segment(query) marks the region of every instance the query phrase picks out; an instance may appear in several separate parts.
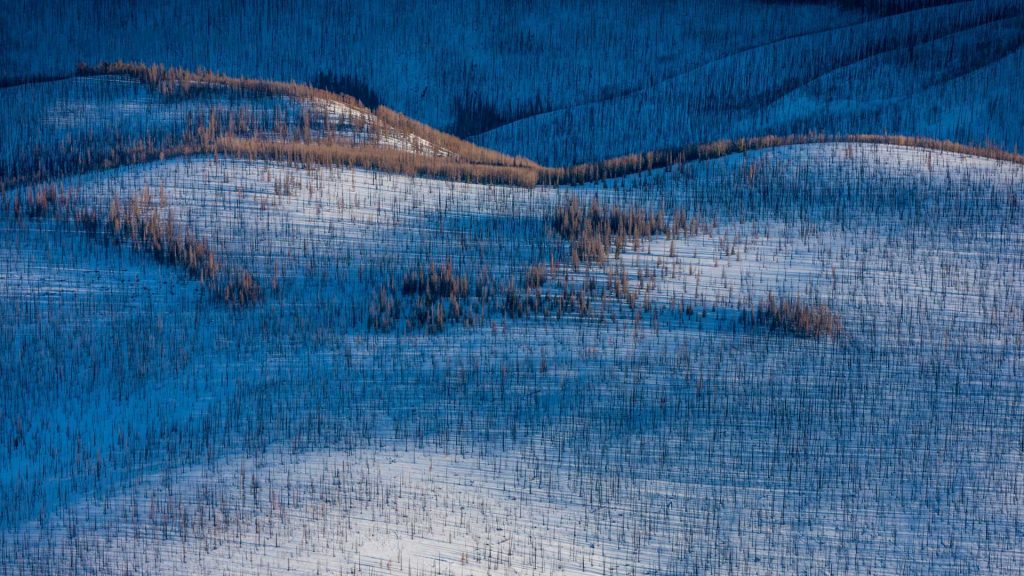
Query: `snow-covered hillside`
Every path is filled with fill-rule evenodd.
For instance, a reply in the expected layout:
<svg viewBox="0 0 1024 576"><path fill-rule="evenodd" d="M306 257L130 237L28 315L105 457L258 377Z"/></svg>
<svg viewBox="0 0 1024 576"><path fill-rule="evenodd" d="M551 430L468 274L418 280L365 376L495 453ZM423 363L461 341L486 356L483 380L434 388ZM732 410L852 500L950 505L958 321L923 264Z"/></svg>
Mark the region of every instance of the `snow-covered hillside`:
<svg viewBox="0 0 1024 576"><path fill-rule="evenodd" d="M662 2L593 2L353 0L101 2L34 0L0 8L0 576L433 574L1024 575L1024 222L1024 11L1019 0L757 0Z"/></svg>
<svg viewBox="0 0 1024 576"><path fill-rule="evenodd" d="M37 181L47 177L202 151L216 144L218 139L269 146L289 143L310 144L416 155L428 158L455 158L453 151L445 148L443 141L429 141L430 130L395 124L405 120L392 114L383 119L347 96L276 83L231 84L236 80L219 77L187 76L143 82L147 69L126 66L108 73L85 72L71 78L0 88L0 134L0 176L5 181ZM164 74L153 69L154 78Z"/></svg>
<svg viewBox="0 0 1024 576"><path fill-rule="evenodd" d="M88 234L72 213L37 209L37 183L6 190L0 239L1 409L0 574L637 573L1020 574L1022 509L1024 260L1024 165L890 144L829 143L772 148L640 173L594 186L517 188L403 176L367 170L204 155L164 159L63 178L52 183L75 209L122 217L111 205L138 207L143 221L167 222L205 242L220 264L249 270L264 290L260 301L237 307L208 296L205 283L109 225ZM823 309L842 326L820 333L802 330L767 302L799 302L805 315Z"/></svg>

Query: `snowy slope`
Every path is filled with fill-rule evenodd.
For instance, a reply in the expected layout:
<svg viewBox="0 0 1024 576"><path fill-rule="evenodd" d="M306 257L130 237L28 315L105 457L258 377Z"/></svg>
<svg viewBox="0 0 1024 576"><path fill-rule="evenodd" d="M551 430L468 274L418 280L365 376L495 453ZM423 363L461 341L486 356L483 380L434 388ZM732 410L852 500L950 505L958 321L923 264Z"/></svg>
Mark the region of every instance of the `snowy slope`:
<svg viewBox="0 0 1024 576"><path fill-rule="evenodd" d="M176 154L175 150L185 145L195 146L195 131L205 128L211 135L275 141L310 141L395 150L430 156L445 156L451 153L417 135L389 125L368 110L337 99L297 97L279 93L261 93L215 84L196 86L186 94L165 93L123 73L86 76L0 88L0 101L5 102L0 113L0 132L6 136L0 142L0 173L5 179L24 180L65 170L74 171L79 164L92 168L120 165L136 155L138 160Z"/></svg>
<svg viewBox="0 0 1024 576"><path fill-rule="evenodd" d="M0 566L14 573L465 573L1018 573L1020 565L1021 394L1024 245L1020 204L1024 171L1018 164L913 148L868 144L813 144L758 151L636 175L598 187L521 189L203 156L154 162L67 178L63 183L80 201L104 205L149 190L157 207L211 242L221 258L251 268L268 289L264 300L248 308L225 307L203 297L196 281L127 247L60 232L74 227L41 219L9 220L0 245L6 257L3 345L5 438L4 521ZM569 243L551 229L552 213L570 197L688 214L692 228L627 241L604 262L571 263ZM403 277L420 265L449 262L472 286L461 305L475 311L436 330L411 322L418 293L403 292ZM840 337L806 338L740 320L769 293L828 304L844 323ZM538 263L547 270L541 297L589 289L590 308L511 315L505 303L507 282L532 295L523 274ZM396 325L380 330L366 321L382 290L402 309ZM498 303L474 292L485 269L497 276ZM81 297L57 291L40 302L41 287L67 285L80 271ZM73 319L90 330L52 328ZM627 293L611 287L623 275ZM122 318L105 326L111 308Z"/></svg>

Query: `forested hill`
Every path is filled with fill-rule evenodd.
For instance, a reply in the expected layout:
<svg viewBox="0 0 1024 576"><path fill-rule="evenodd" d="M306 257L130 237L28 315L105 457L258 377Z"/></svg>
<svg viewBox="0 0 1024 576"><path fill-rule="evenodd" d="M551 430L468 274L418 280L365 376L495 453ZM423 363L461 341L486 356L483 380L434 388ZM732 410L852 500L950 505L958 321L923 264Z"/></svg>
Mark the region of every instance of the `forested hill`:
<svg viewBox="0 0 1024 576"><path fill-rule="evenodd" d="M1024 16L1017 0L858 2L699 1L650 3L641 9L625 2L415 2L392 0L371 3L306 0L288 3L221 0L199 3L176 0L139 6L129 2L71 2L43 0L6 6L0 18L0 81L9 82L72 72L78 62L137 61L212 70L236 76L303 82L354 95L370 106L381 102L411 117L501 151L559 165L725 138L820 131L835 133L901 133L1016 149L1024 142L1021 122Z"/></svg>

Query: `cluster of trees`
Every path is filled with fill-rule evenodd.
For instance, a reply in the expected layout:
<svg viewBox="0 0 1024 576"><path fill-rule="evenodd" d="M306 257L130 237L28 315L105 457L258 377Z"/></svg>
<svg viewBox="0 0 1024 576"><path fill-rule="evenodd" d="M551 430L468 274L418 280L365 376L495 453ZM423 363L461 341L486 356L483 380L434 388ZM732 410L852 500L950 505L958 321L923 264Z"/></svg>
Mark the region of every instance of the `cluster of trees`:
<svg viewBox="0 0 1024 576"><path fill-rule="evenodd" d="M468 276L455 269L452 262L449 260L440 265L430 264L426 266L420 265L405 272L396 286L394 282L386 282L378 287L371 296L368 314L368 327L384 333L396 327L399 321L405 319L407 329L425 328L430 333L442 332L447 323L466 323L472 325L480 318L497 292L497 284L485 269L481 272L472 284ZM470 307L469 298L475 298L474 306Z"/></svg>
<svg viewBox="0 0 1024 576"><path fill-rule="evenodd" d="M128 244L137 249L152 255L158 262L184 269L190 276L203 284L218 298L228 305L246 306L262 300L262 290L260 284L248 270L220 262L207 240L200 238L176 222L171 211L161 216L149 191L145 190L140 194L132 197L126 205L122 205L115 196L105 215L91 207L75 210L74 217L86 232L105 241Z"/></svg>
<svg viewBox="0 0 1024 576"><path fill-rule="evenodd" d="M807 134L784 136L769 135L761 137L724 140L677 149L636 154L562 168L540 166L531 161L517 158L510 160L496 152L474 148L469 143L464 149L450 144L456 137L432 135L432 142L469 153L469 159L459 153L454 156L434 156L393 148L360 146L323 142L285 142L260 139L241 139L229 136L221 137L210 150L249 157L324 165L353 166L415 176L433 177L458 181L512 185L530 188L539 185L575 185L604 181L693 161L713 159L742 152L789 145L844 142L898 145L965 154L1024 164L1024 154L1003 150L993 145L981 147L917 136L860 134L850 135ZM397 124L404 130L415 123L407 120ZM380 106L378 113L384 112L383 118L388 118L386 108ZM420 134L428 134L430 129L419 129Z"/></svg>
<svg viewBox="0 0 1024 576"><path fill-rule="evenodd" d="M426 155L412 151L395 148L323 142L279 141L264 139L249 139L226 136L221 138L211 147L210 151L238 157L327 166L350 166L404 175L437 178L455 181L511 185L525 187L534 187L538 182L537 171L527 167L505 166L464 162L455 157Z"/></svg>
<svg viewBox="0 0 1024 576"><path fill-rule="evenodd" d="M542 183L560 185L572 185L609 180L641 172L670 167L692 161L709 160L744 152L793 145L842 142L907 146L939 151L959 153L1017 163L1024 164L1024 154L1005 150L990 143L984 146L974 146L951 141L918 136L875 134L826 134L813 132L805 134L777 135L731 139L721 139L706 143L621 156L599 161L582 163L562 168L544 168L539 179Z"/></svg>
<svg viewBox="0 0 1024 576"><path fill-rule="evenodd" d="M574 314L584 318L590 317L593 312L592 302L596 297L601 298L605 294L596 294L597 283L586 282L579 286L561 282L558 287L545 290L540 285L520 289L514 282L509 282L504 291L502 314L513 319L538 316L561 318L568 314Z"/></svg>
<svg viewBox="0 0 1024 576"><path fill-rule="evenodd" d="M109 75L121 75L128 76L154 89L165 96L186 98L213 91L231 90L247 96L288 96L299 99L321 99L339 103L362 112L370 112L357 99L346 94L320 89L304 84L229 76L200 68L193 70L177 67L167 67L161 64L115 61L93 65L81 63L76 66L76 75L82 77Z"/></svg>
<svg viewBox="0 0 1024 576"><path fill-rule="evenodd" d="M28 188L0 204L3 210L16 220L24 217L36 219L49 218L74 224L91 237L106 242L129 245L140 252L149 254L158 262L182 269L192 278L202 283L216 298L229 305L245 306L260 301L262 297L262 288L254 276L246 269L221 263L209 243L176 222L171 212L161 215L149 191L144 190L123 204L115 196L106 211L76 202L73 192L53 185L47 185Z"/></svg>
<svg viewBox="0 0 1024 576"><path fill-rule="evenodd" d="M455 272L449 259L441 266L430 265L425 269L421 267L406 273L402 279L401 292L403 296L412 298L412 311L409 319L414 326L425 326L431 332L441 331L447 321L458 322L462 320L463 312L460 302L469 296L469 280L467 276Z"/></svg>
<svg viewBox="0 0 1024 576"><path fill-rule="evenodd" d="M518 273L518 282L515 274L503 282L494 277L486 267L473 276L457 269L450 260L440 265L417 266L403 273L398 282L386 281L371 291L367 313L367 327L378 332L388 332L401 326L413 330L425 329L429 333L442 332L447 324L482 325L496 316L514 319L539 316L560 318L567 313L589 318L593 310L592 301L612 295L592 279L576 285L564 278L556 283L548 281L557 269L554 261L547 265L537 263L526 267Z"/></svg>
<svg viewBox="0 0 1024 576"><path fill-rule="evenodd" d="M766 326L773 330L778 330L804 338L819 338L824 337L837 338L843 333L843 324L839 316L824 303L811 304L802 301L798 298L778 298L770 291L767 296L757 307L756 311L744 313L743 319L746 324Z"/></svg>
<svg viewBox="0 0 1024 576"><path fill-rule="evenodd" d="M981 147L917 136L860 134L850 135L807 134L784 136L769 135L761 137L724 140L677 149L636 154L562 168L544 167L527 160L515 159L509 164L499 155L490 163L490 151L471 152L473 160L466 161L464 156L431 156L395 148L357 146L320 142L285 142L260 139L243 139L227 136L218 140L210 150L247 157L324 165L353 166L413 176L433 177L458 181L512 185L530 188L537 185L575 185L604 181L693 161L713 159L742 152L789 145L842 142L898 145L965 154L1024 164L1024 154L1007 151L992 145ZM455 137L444 135L448 138L434 138L433 142L444 142ZM403 128L412 125L409 121L402 124Z"/></svg>
<svg viewBox="0 0 1024 576"><path fill-rule="evenodd" d="M638 247L641 240L659 234L670 234L674 237L679 232L697 226L698 220L688 220L685 212L679 210L670 219L662 209L657 211L641 206L622 207L618 205L603 203L595 196L586 207L576 195L569 197L554 209L550 222L552 230L561 237L569 241L574 265L581 261L603 263L608 257L609 250L615 245L616 253L621 253L627 241Z"/></svg>
<svg viewBox="0 0 1024 576"><path fill-rule="evenodd" d="M614 307L609 308L610 300L617 300L629 309L638 324L642 313L654 310L648 294L641 303L642 293L655 285L654 270L639 270L638 285L634 285L622 263L605 269L608 282L599 282L596 276L589 275L581 281L570 281L569 274L560 274L563 264L552 257L550 263L533 263L516 271L504 281L498 281L485 266L475 275L461 271L449 260L440 265L419 265L403 273L397 281L390 279L369 291L367 327L378 332L387 332L400 327L414 330L425 329L430 333L442 332L447 324L481 325L497 316L512 319L572 316L604 320L615 316ZM677 234L687 229L694 230L701 226L698 219L689 219L680 211L675 221L681 225L664 224L664 216L659 220L657 213L602 205L599 213L613 216L601 216L598 225L607 231L609 226L617 232L610 237L619 241L633 234L648 234L657 229Z"/></svg>

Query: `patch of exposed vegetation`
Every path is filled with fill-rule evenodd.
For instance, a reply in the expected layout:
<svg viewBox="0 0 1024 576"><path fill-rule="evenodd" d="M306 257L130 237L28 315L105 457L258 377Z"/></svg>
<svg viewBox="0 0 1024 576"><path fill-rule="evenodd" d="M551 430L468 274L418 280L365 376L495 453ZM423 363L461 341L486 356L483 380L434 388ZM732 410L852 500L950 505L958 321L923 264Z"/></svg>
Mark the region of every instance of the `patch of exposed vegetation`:
<svg viewBox="0 0 1024 576"><path fill-rule="evenodd" d="M504 282L499 282L486 267L474 275L460 271L448 261L442 264L419 265L403 273L398 281L386 282L371 292L367 315L367 326L380 333L403 327L408 330L425 330L429 333L443 332L447 325L479 326L498 318L518 319L541 316L561 318L570 313L582 318L591 317L594 311L592 301L606 297L603 287L592 280L574 286L565 278L553 282L553 270L542 264L534 264Z"/></svg>
<svg viewBox="0 0 1024 576"><path fill-rule="evenodd" d="M824 337L837 338L843 333L843 324L838 315L825 304L821 303L815 304L806 303L797 298L778 298L770 292L767 297L759 304L756 310L745 315L745 321L754 325L766 326L772 330L777 330L805 338L820 338Z"/></svg>
<svg viewBox="0 0 1024 576"><path fill-rule="evenodd" d="M126 244L139 251L149 254L158 262L185 270L190 277L201 282L220 300L229 305L245 306L262 300L262 290L259 283L248 270L222 263L207 242L177 223L170 212L161 215L148 190L134 196L125 204L114 198L105 212L92 207L77 207L71 193L51 185L34 188L4 203L4 210L16 219L26 217L36 219L50 217L75 224L91 237L117 244Z"/></svg>
<svg viewBox="0 0 1024 576"><path fill-rule="evenodd" d="M569 241L574 265L583 262L603 263L607 260L610 249L614 246L617 254L621 252L628 241L638 247L642 239L661 234L675 234L697 224L697 220L688 220L686 214L681 211L668 218L663 210L656 211L637 206L626 207L605 203L594 197L588 205L584 205L577 196L572 196L556 207L550 219L551 228L556 234Z"/></svg>
<svg viewBox="0 0 1024 576"><path fill-rule="evenodd" d="M135 79L167 98L186 99L227 90L250 97L281 96L308 102L314 100L341 104L357 114L374 115L374 125L358 127L380 136L412 137L409 149L335 139L332 124L323 114L307 111L290 123L279 117L257 119L243 109L224 110L211 106L207 114L197 114L184 129L98 138L91 136L74 138L46 155L27 155L0 172L0 178L6 186L43 181L72 174L183 155L223 153L245 157L323 165L352 166L416 176L425 176L460 181L532 187L536 185L570 185L601 181L698 160L707 160L742 152L788 145L840 142L899 145L966 154L1024 164L1024 155L991 146L978 147L924 137L866 134L820 134L770 135L694 144L561 167L542 166L532 160L487 149L428 126L381 105L369 109L354 97L302 84L232 77L207 71L120 62L78 66L77 76L123 75Z"/></svg>

